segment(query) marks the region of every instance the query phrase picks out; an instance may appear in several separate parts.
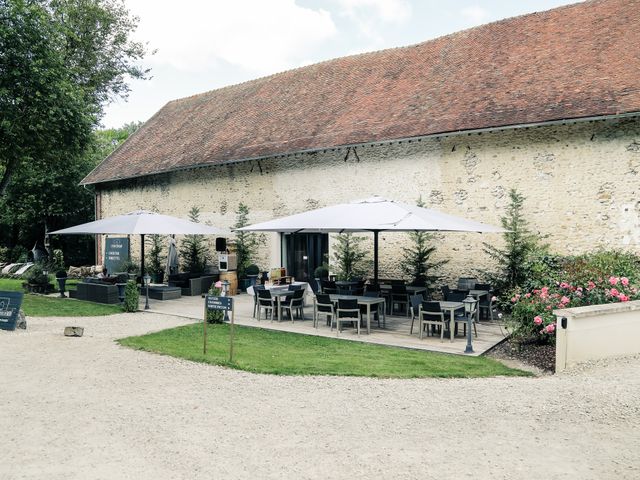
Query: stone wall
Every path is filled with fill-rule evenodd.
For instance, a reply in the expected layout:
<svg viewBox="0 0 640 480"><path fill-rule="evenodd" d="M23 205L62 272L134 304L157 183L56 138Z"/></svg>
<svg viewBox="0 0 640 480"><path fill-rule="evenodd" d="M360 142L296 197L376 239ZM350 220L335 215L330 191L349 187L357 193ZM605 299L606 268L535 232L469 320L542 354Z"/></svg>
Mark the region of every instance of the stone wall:
<svg viewBox="0 0 640 480"><path fill-rule="evenodd" d="M557 252L565 254L581 253L600 247L640 250L640 202L637 195L640 166L640 118L599 121L436 138L419 141L338 149L178 172L102 186L98 193L101 218L141 208L154 209L162 213L184 217L194 204L202 208L202 221L229 229L234 223L238 201L249 205L251 222L263 221L317 207L369 197L374 194L409 203L422 197L428 207L482 222L499 224L511 186L517 188L526 195L525 211L532 228ZM450 279L492 267L482 249L482 241L498 244L502 238L496 234L451 234L437 234L438 257L451 260L441 272ZM380 237L380 276L399 276L399 257L407 234L382 233ZM268 234L259 264L266 268L280 265L280 248L277 234ZM138 251L134 242L132 253Z"/></svg>

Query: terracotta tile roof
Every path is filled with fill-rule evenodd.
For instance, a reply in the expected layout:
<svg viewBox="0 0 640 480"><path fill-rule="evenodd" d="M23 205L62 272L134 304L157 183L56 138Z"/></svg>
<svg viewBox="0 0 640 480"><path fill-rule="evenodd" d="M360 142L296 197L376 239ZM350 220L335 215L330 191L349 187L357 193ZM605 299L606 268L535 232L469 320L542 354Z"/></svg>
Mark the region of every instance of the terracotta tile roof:
<svg viewBox="0 0 640 480"><path fill-rule="evenodd" d="M300 151L465 130L615 114L640 111L640 0L606 0L581 3L492 23L415 45L332 60L170 102L82 181L86 184L153 174L191 166L215 164Z"/></svg>

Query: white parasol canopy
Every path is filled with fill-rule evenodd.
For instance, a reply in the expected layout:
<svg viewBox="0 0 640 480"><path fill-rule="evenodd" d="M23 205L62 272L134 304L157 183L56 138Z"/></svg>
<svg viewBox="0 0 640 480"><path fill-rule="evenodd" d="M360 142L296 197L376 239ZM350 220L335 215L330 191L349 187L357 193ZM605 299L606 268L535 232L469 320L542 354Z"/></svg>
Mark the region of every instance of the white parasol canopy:
<svg viewBox="0 0 640 480"><path fill-rule="evenodd" d="M149 211L140 210L121 215L107 218L55 231L49 234L137 234L141 235L141 275L145 274L144 261L144 235L151 234L178 234L209 235L229 236L230 232L214 227L171 216L164 215Z"/></svg>
<svg viewBox="0 0 640 480"><path fill-rule="evenodd" d="M437 211L385 199L377 195L368 199L330 206L240 228L241 231L268 231L288 233L308 233L398 231L487 232L505 232L502 228L447 214Z"/></svg>
<svg viewBox="0 0 640 480"><path fill-rule="evenodd" d="M240 228L239 231L267 231L287 233L374 232L374 279L378 279L378 233L382 231L407 232L411 231L500 233L506 231L502 228L447 214L437 211L390 200L377 196L366 199L330 206Z"/></svg>
<svg viewBox="0 0 640 480"><path fill-rule="evenodd" d="M49 234L138 234L142 235L149 234L195 234L229 236L229 232L215 227L149 211L140 210L121 215L107 218L55 231Z"/></svg>

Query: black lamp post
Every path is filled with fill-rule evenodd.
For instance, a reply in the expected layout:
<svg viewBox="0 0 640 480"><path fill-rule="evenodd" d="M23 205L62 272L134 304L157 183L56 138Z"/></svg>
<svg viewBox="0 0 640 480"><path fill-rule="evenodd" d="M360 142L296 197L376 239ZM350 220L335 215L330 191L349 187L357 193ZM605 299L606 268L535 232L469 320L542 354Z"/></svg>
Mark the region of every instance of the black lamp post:
<svg viewBox="0 0 640 480"><path fill-rule="evenodd" d="M229 287L230 283L228 280L224 280L223 282L222 280L222 296L226 296L225 297L229 296ZM223 320L224 322L228 322L229 320L228 311L224 309L224 316Z"/></svg>
<svg viewBox="0 0 640 480"><path fill-rule="evenodd" d="M150 308L149 305L149 286L151 278L149 274L147 272L143 277L143 281L146 288L146 295L145 310L147 310Z"/></svg>
<svg viewBox="0 0 640 480"><path fill-rule="evenodd" d="M469 354L474 353L472 346L472 338L473 314L475 314L475 307L477 300L473 296L469 295L463 300L466 315L467 317L467 342L466 347L464 353Z"/></svg>

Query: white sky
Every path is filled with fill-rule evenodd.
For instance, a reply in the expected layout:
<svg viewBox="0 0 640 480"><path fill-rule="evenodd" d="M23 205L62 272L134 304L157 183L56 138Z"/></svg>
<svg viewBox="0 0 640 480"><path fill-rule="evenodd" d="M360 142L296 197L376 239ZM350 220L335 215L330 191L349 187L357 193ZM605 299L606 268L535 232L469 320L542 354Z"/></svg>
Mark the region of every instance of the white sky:
<svg viewBox="0 0 640 480"><path fill-rule="evenodd" d="M126 6L141 19L136 38L146 42L158 52L146 60L144 65L152 69L152 80L131 82L132 91L127 101L120 100L108 106L102 123L106 128L117 127L132 121L146 121L168 101L332 58L368 51L413 44L477 25L521 14L544 10L576 2L571 0L279 0L125 0Z"/></svg>

